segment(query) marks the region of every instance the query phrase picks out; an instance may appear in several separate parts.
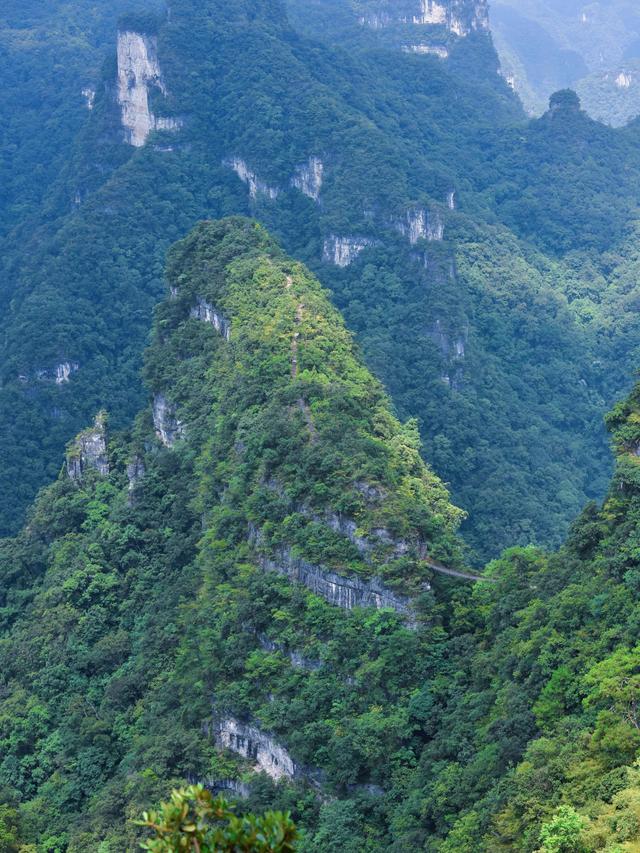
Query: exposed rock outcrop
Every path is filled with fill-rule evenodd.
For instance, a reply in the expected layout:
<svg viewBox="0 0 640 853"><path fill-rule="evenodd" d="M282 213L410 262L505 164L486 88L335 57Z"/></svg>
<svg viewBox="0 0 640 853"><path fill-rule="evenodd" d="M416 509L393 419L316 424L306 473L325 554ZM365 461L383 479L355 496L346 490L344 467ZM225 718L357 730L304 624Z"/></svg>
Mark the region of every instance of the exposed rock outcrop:
<svg viewBox="0 0 640 853"><path fill-rule="evenodd" d="M322 667L321 661L314 659L307 658L301 653L295 650L288 649L284 644L278 643L272 640L264 634L258 634L258 641L262 649L271 652L278 652L290 660L293 667L309 671L316 671Z"/></svg>
<svg viewBox="0 0 640 853"><path fill-rule="evenodd" d="M434 0L419 0L420 11L412 17L412 23L419 25L447 25L449 17L449 12L445 3L439 3Z"/></svg>
<svg viewBox="0 0 640 853"><path fill-rule="evenodd" d="M226 340L230 340L231 328L230 322L213 306L201 297L197 297L196 305L190 310L190 317L212 325L220 335L222 335Z"/></svg>
<svg viewBox="0 0 640 853"><path fill-rule="evenodd" d="M422 208L412 209L407 211L404 219L396 223L396 229L403 235L408 237L409 241L412 245L416 244L420 239L426 239L428 231L428 214L426 210Z"/></svg>
<svg viewBox="0 0 640 853"><path fill-rule="evenodd" d="M76 362L64 362L57 365L55 369L55 380L56 384L60 385L68 382L71 375L79 369L79 364Z"/></svg>
<svg viewBox="0 0 640 853"><path fill-rule="evenodd" d="M258 553L258 562L265 571L271 571L289 578L293 581L301 584L333 605L348 610L358 607L390 608L404 616L411 617L412 612L410 599L392 592L377 577L365 579L354 576L345 577L323 567L311 564L302 558L295 556L289 547L283 546L271 555ZM252 537L254 544L260 539L260 534L253 531Z"/></svg>
<svg viewBox="0 0 640 853"><path fill-rule="evenodd" d="M135 456L133 460L127 465L127 475L129 483L128 489L131 494L134 491L137 485L144 476L146 472L144 462L140 456Z"/></svg>
<svg viewBox="0 0 640 853"><path fill-rule="evenodd" d="M255 200L260 195L265 196L272 200L276 199L281 191L278 188L269 186L267 183L260 179L254 171L250 169L245 161L237 157L233 157L223 163L234 171L240 180L248 186L251 199Z"/></svg>
<svg viewBox="0 0 640 853"><path fill-rule="evenodd" d="M346 237L341 237L332 235L324 241L323 254L323 260L334 264L340 267L345 267L351 264L365 248L373 246L374 242L368 238Z"/></svg>
<svg viewBox="0 0 640 853"><path fill-rule="evenodd" d="M51 368L43 368L36 370L32 377L27 374L20 374L18 378L21 382L26 383L33 377L40 381L51 381L59 385L66 384L69 380L71 375L79 370L79 363L75 362L66 361L58 364Z"/></svg>
<svg viewBox="0 0 640 853"><path fill-rule="evenodd" d="M185 428L183 423L177 418L175 405L169 401L163 394L159 393L154 396L153 405L153 420L157 436L166 447L173 447L176 441L185 436Z"/></svg>
<svg viewBox="0 0 640 853"><path fill-rule="evenodd" d="M463 384L464 375L462 367L466 354L466 344L468 336L468 329L450 334L445 330L441 320L437 319L433 325L426 331L428 335L438 347L446 363L445 368L446 372L442 374L441 379L446 386L458 391Z"/></svg>
<svg viewBox="0 0 640 853"><path fill-rule="evenodd" d="M359 18L360 25L365 25L375 30L382 29L390 26L393 21L393 19L390 14L383 12L372 12L364 15Z"/></svg>
<svg viewBox="0 0 640 853"><path fill-rule="evenodd" d="M205 780L202 784L214 793L220 793L231 794L243 799L247 799L251 794L251 787L248 783L233 779L222 779L209 781Z"/></svg>
<svg viewBox="0 0 640 853"><path fill-rule="evenodd" d="M79 434L68 449L66 459L67 472L70 478L75 481L80 481L85 473L90 469L97 471L100 475L105 476L109 474L109 466L106 441L106 413L100 412L96 417L93 427L86 430Z"/></svg>
<svg viewBox="0 0 640 853"><path fill-rule="evenodd" d="M219 748L230 750L252 762L256 771L265 773L276 782L284 778L293 779L302 775L299 769L287 750L272 737L253 726L242 722L234 718L231 717L215 721L213 727L213 733L215 741Z"/></svg>
<svg viewBox="0 0 640 853"><path fill-rule="evenodd" d="M460 37L464 37L475 31L488 29L489 23L487 0L406 0L402 2L395 0L389 0L384 4L377 4L377 8L360 16L359 20L361 24L377 30L400 24L405 25L446 28L450 32Z"/></svg>
<svg viewBox="0 0 640 853"><path fill-rule="evenodd" d="M144 145L150 133L154 130L177 130L182 123L176 118L156 117L151 111L149 104L149 88L153 87L166 96L166 88L162 78L157 52L157 40L154 36L131 31L120 31L117 38L118 84L117 98L121 109L121 118L126 141L134 147L140 147Z"/></svg>
<svg viewBox="0 0 640 853"><path fill-rule="evenodd" d="M489 19L488 0L449 0L449 10L448 27L451 32L460 37L465 37L475 31L489 30Z"/></svg>
<svg viewBox="0 0 640 853"><path fill-rule="evenodd" d="M425 237L429 241L442 241L444 237L444 228L445 226L443 217L439 210L434 208L428 212Z"/></svg>
<svg viewBox="0 0 640 853"><path fill-rule="evenodd" d="M414 245L421 239L429 241L441 241L444 236L444 219L439 209L435 207L428 209L421 207L415 207L406 211L404 217L394 222L394 226L397 231L408 238L410 243Z"/></svg>
<svg viewBox="0 0 640 853"><path fill-rule="evenodd" d="M407 53L412 53L422 55L433 55L440 59L447 59L449 55L448 47L436 45L416 44L410 44L408 45L403 45L402 50Z"/></svg>
<svg viewBox="0 0 640 853"><path fill-rule="evenodd" d="M312 199L318 201L323 181L324 166L322 161L317 156L311 156L307 163L298 166L291 181L293 186Z"/></svg>
<svg viewBox="0 0 640 853"><path fill-rule="evenodd" d="M83 88L81 93L85 101L85 104L88 110L92 110L94 106L96 91L90 88Z"/></svg>
<svg viewBox="0 0 640 853"><path fill-rule="evenodd" d="M428 335L436 344L445 358L463 360L465 357L465 347L468 334L467 330L457 334L453 335L448 334L445 330L441 320L438 318L427 332Z"/></svg>

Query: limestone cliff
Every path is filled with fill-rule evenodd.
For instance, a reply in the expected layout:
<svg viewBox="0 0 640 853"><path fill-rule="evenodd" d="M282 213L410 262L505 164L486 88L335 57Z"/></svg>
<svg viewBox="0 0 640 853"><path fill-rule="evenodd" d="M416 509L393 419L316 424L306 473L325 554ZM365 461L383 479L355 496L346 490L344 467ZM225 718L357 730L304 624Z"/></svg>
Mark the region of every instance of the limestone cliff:
<svg viewBox="0 0 640 853"><path fill-rule="evenodd" d="M181 124L177 119L156 116L151 110L149 101L150 91L153 87L165 97L167 93L162 76L157 53L157 37L141 33L126 30L117 33L117 98L121 113L121 119L126 141L134 147L140 147L144 145L150 133L154 130L177 130Z"/></svg>
<svg viewBox="0 0 640 853"><path fill-rule="evenodd" d="M368 238L332 235L324 241L323 252L323 260L340 267L345 267L350 265L364 249L373 245L373 241Z"/></svg>
<svg viewBox="0 0 640 853"><path fill-rule="evenodd" d="M369 0L361 0L354 4L361 24L378 30L400 25L416 28L438 28L459 37L466 37L472 32L488 29L488 0L385 0L385 2L373 2ZM428 49L420 50L422 46L416 45L416 52L434 52L442 57L443 46L439 46L438 51Z"/></svg>
<svg viewBox="0 0 640 853"><path fill-rule="evenodd" d="M183 437L185 431L184 424L177 418L175 405L162 393L158 393L154 396L153 405L153 420L157 436L166 447L172 447L179 438Z"/></svg>
<svg viewBox="0 0 640 853"><path fill-rule="evenodd" d="M109 472L106 437L106 413L102 412L97 415L93 426L79 434L69 447L67 451L66 462L68 476L75 481L80 481L85 473L89 470L97 471L99 475L106 476Z"/></svg>
<svg viewBox="0 0 640 853"><path fill-rule="evenodd" d="M256 727L242 722L234 718L226 718L214 722L213 733L216 743L222 748L235 752L251 762L255 771L265 773L277 782L284 778L293 779L301 774L288 751L273 738Z"/></svg>

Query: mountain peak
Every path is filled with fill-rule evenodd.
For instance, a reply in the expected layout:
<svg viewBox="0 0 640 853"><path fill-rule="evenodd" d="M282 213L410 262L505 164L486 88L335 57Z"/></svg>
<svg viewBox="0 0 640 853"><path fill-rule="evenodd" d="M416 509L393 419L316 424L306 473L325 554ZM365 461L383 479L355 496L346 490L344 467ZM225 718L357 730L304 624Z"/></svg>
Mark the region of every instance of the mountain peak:
<svg viewBox="0 0 640 853"><path fill-rule="evenodd" d="M418 591L431 572L423 561L434 551L451 558L456 549L453 533L463 515L450 504L445 487L420 459L418 434L413 424L401 425L392 414L386 394L362 363L344 323L316 279L301 265L286 257L263 228L251 220L236 217L201 224L172 250L167 267L172 296L158 309L154 341L147 358L147 376L155 394L162 396L193 445L211 456L214 470L225 474L209 476L210 500L224 494L226 505L245 515L250 539L265 565L292 552L312 566L311 531L325 526L353 551L351 561L362 578L376 578L381 571L406 592ZM266 507L275 501L298 519L292 540L281 536L276 548L266 531L276 523ZM415 570L403 579L393 573L395 559L414 561ZM346 567L337 554L317 572L340 574Z"/></svg>

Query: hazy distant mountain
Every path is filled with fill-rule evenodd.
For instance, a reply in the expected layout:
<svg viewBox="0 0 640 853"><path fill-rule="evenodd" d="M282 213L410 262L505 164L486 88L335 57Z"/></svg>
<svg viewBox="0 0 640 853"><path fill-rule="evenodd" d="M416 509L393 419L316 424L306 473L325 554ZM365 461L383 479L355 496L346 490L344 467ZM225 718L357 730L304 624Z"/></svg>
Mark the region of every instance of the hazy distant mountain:
<svg viewBox="0 0 640 853"><path fill-rule="evenodd" d="M534 114L544 111L549 95L555 90L570 86L579 92L585 107L592 116L614 125L621 125L640 113L640 88L637 84L638 72L636 60L640 57L640 8L629 0L608 0L588 4L580 0L501 0L491 5L491 25L504 76L518 92L529 111Z"/></svg>

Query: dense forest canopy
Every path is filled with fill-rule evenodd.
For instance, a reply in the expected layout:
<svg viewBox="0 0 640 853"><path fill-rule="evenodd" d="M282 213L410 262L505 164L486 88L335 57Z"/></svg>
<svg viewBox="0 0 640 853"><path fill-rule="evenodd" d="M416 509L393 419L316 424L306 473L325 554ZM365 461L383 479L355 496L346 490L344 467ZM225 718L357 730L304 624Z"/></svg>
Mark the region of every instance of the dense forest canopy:
<svg viewBox="0 0 640 853"><path fill-rule="evenodd" d="M42 492L20 536L2 543L2 759L0 773L8 817L24 840L45 851L135 850L140 829L132 819L185 779L243 796L242 809L289 811L301 833L300 850L552 851L555 836L568 833L574 850L633 850L638 838L635 755L640 744L634 709L638 663L637 511L640 422L637 391L608 417L619 463L603 509L588 506L558 554L513 548L473 582L441 571L464 567L456 528L461 519L440 481L421 462L415 424L397 422L381 387L364 366L344 325L317 281L252 221L237 218L201 225L171 251L168 269L170 295L158 308L145 370L152 401L127 432L113 431L103 414L70 445L60 479Z"/></svg>
<svg viewBox="0 0 640 853"><path fill-rule="evenodd" d="M586 3L563 0L497 0L491 6L492 30L504 73L521 97L528 111L534 114L543 113L550 93L570 85L579 91L590 115L606 123L621 127L640 113L640 81L637 76L638 60L640 56L640 16L637 5L633 0L609 0L603 3Z"/></svg>
<svg viewBox="0 0 640 853"><path fill-rule="evenodd" d="M635 283L635 210L639 169L635 128L612 132L576 110L555 110L530 125L503 79L486 29L472 30L466 35L422 25L411 35L447 43L448 58L404 52L404 34L364 26L348 2L298 8L294 2L243 5L175 0L170 16L139 14L122 17L121 33L137 26L156 43L161 85L147 81L149 111L165 125L139 149L126 142L118 84L115 30L89 83L73 78L57 94L84 113L81 129L58 116L60 151L73 157L49 184L9 158L45 198L33 217L25 208L5 241L2 254L2 387L0 391L0 527L15 533L38 486L56 476L65 442L106 405L116 426L126 426L144 400L138 370L153 305L161 295L165 250L200 218L250 212L272 229L288 251L315 270L355 332L368 363L389 389L400 416L417 418L426 456L450 485L455 501L469 513L463 532L478 564L513 543L559 545L570 521L588 500L602 497L611 469L601 417L627 389L639 339ZM92 19L80 5L76 27L93 38ZM320 168L320 188L309 193L300 176ZM59 144L46 129L30 128L36 145ZM331 9L336 26L322 30L321 10ZM77 86L96 93L88 110ZM15 38L15 18L7 18L7 32Z"/></svg>
<svg viewBox="0 0 640 853"><path fill-rule="evenodd" d="M639 270L640 123L614 129L591 118L565 75L539 119L528 120L495 54L484 1L277 0L47 3L5 3L0 18L0 406L0 846L23 853L109 853L166 847L178 810L203 809L202 843L265 832L304 853L425 852L630 853L640 850L639 598L640 388L632 386L640 358Z"/></svg>

